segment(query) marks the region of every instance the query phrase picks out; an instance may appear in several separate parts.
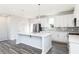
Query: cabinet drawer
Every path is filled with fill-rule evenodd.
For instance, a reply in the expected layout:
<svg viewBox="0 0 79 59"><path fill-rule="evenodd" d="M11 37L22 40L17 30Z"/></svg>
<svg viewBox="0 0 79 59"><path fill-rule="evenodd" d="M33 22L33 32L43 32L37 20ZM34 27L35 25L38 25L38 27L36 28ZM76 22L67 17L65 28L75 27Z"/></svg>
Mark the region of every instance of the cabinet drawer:
<svg viewBox="0 0 79 59"><path fill-rule="evenodd" d="M79 43L79 35L69 35L69 42Z"/></svg>

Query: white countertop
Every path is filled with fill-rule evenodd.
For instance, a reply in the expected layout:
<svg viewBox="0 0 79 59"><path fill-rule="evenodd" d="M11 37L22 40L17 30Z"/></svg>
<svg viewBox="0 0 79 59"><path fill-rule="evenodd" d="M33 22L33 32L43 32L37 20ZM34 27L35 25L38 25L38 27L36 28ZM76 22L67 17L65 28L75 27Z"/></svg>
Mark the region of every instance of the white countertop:
<svg viewBox="0 0 79 59"><path fill-rule="evenodd" d="M20 33L18 34L25 35L29 35L33 36L44 37L48 36L52 34L52 32L40 31L42 32L36 33Z"/></svg>

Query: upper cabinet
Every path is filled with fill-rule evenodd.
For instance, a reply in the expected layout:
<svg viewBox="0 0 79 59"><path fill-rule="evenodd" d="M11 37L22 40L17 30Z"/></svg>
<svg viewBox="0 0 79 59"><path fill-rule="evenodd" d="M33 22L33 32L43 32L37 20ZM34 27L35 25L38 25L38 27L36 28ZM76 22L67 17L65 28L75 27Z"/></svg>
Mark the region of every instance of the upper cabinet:
<svg viewBox="0 0 79 59"><path fill-rule="evenodd" d="M76 24L77 22L77 27L79 27L79 5L75 5L74 12L74 17L77 18L77 19Z"/></svg>
<svg viewBox="0 0 79 59"><path fill-rule="evenodd" d="M48 27L49 24L48 23L49 19L48 21L48 17L44 17L46 18L41 18L40 21L42 27Z"/></svg>
<svg viewBox="0 0 79 59"><path fill-rule="evenodd" d="M63 15L55 16L54 19L54 27L74 27L74 17L73 16L75 15L71 14L66 14L68 15Z"/></svg>
<svg viewBox="0 0 79 59"><path fill-rule="evenodd" d="M72 14L67 14L65 15L61 15L49 17L46 17L38 19L34 19L30 20L30 22L31 24L36 23L40 23L42 27L48 28L59 27L74 27L74 15Z"/></svg>

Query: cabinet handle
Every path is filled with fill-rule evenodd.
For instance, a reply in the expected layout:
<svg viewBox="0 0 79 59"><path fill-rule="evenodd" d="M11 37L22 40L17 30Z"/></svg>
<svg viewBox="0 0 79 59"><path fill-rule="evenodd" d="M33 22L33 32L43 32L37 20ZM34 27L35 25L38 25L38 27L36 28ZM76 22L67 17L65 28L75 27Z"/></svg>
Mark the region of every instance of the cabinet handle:
<svg viewBox="0 0 79 59"><path fill-rule="evenodd" d="M30 37L32 37L31 34Z"/></svg>

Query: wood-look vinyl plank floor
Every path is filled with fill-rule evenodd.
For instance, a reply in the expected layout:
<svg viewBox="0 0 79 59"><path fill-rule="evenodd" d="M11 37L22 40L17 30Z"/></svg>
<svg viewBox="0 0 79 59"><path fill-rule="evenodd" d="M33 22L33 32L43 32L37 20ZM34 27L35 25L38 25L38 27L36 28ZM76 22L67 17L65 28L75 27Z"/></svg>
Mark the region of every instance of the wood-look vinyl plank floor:
<svg viewBox="0 0 79 59"><path fill-rule="evenodd" d="M21 43L22 44L11 44L10 41L4 41L0 42L0 54L41 54L42 50L29 46ZM35 52L35 50L36 50L36 51Z"/></svg>
<svg viewBox="0 0 79 59"><path fill-rule="evenodd" d="M67 44L64 43L52 42L52 47L47 54L68 54L68 51Z"/></svg>
<svg viewBox="0 0 79 59"><path fill-rule="evenodd" d="M41 54L42 50L32 47L28 45L22 44L24 43L17 44L13 44L12 41L7 40L5 41L1 41L0 44L0 54ZM63 44L54 42L52 42L52 48L49 50L47 54L68 54L68 51L67 44Z"/></svg>

